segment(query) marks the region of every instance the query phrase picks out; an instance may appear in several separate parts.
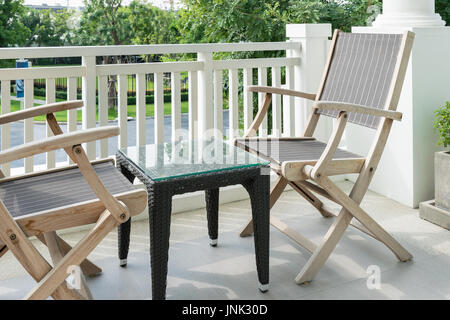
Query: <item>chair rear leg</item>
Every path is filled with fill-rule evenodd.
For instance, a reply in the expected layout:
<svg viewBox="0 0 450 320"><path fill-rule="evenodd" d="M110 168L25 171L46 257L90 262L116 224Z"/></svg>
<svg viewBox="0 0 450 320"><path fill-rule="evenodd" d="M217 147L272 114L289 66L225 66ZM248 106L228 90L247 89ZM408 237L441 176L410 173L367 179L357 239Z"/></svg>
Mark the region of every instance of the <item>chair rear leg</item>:
<svg viewBox="0 0 450 320"><path fill-rule="evenodd" d="M48 232L44 234L44 237L52 259L54 265L56 266L63 258L65 254L60 246L56 232L52 231L53 232ZM77 289L82 296L91 301L93 298L92 294L87 284L84 274L80 274L80 288Z"/></svg>
<svg viewBox="0 0 450 320"><path fill-rule="evenodd" d="M85 259L80 265L81 270L82 270L84 275L90 277L90 276L94 276L102 272L102 269L87 259ZM56 234L58 241L59 248L61 249L63 255L66 255L72 248L68 243ZM43 235L37 235L37 237L43 244L47 245L45 239Z"/></svg>
<svg viewBox="0 0 450 320"><path fill-rule="evenodd" d="M100 217L96 224L82 240L68 253L64 257L51 271L46 274L38 284L26 297L26 299L34 300L35 299L45 299L64 281L67 276L67 272L68 268L74 265L79 265L87 256L104 238L110 232L120 224L109 211L105 210Z"/></svg>
<svg viewBox="0 0 450 320"><path fill-rule="evenodd" d="M279 176L275 184L270 193L270 209L274 206L276 202L279 198L286 187L288 182L283 176ZM241 237L245 237L249 236L254 233L253 232L253 220L251 219L244 229L241 231L240 235Z"/></svg>

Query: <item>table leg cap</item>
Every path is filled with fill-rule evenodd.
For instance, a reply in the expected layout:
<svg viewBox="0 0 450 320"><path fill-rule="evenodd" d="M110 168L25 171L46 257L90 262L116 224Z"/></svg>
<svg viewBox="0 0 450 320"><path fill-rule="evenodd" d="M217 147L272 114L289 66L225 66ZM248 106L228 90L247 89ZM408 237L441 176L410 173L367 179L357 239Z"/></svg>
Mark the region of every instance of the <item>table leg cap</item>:
<svg viewBox="0 0 450 320"><path fill-rule="evenodd" d="M219 239L210 239L210 246L215 247L217 246L218 240Z"/></svg>
<svg viewBox="0 0 450 320"><path fill-rule="evenodd" d="M125 267L127 264L127 259L120 259L120 265L121 267Z"/></svg>
<svg viewBox="0 0 450 320"><path fill-rule="evenodd" d="M259 283L258 287L261 292L267 292L269 289L269 285L270 287L269 283L265 284L263 284Z"/></svg>

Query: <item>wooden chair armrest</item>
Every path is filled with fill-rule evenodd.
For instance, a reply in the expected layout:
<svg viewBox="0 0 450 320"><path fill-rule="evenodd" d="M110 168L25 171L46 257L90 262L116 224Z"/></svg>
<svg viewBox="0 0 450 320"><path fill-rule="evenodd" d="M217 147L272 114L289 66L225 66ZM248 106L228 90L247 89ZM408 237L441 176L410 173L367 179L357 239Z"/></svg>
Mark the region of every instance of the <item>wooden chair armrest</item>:
<svg viewBox="0 0 450 320"><path fill-rule="evenodd" d="M402 113L397 111L387 110L374 108L361 105L346 103L326 101L318 101L313 108L316 109L334 110L360 113L383 117L399 121L403 120L402 119Z"/></svg>
<svg viewBox="0 0 450 320"><path fill-rule="evenodd" d="M274 87L266 86L248 86L247 89L250 92L256 92L267 93L285 95L293 96L307 99L312 100L314 101L316 98L316 94L304 93L304 92L286 89Z"/></svg>
<svg viewBox="0 0 450 320"><path fill-rule="evenodd" d="M118 135L120 131L119 127L109 126L89 129L53 136L43 140L30 142L22 145L5 150L0 153L0 164L6 163L38 154L50 151L74 146L83 143L102 139Z"/></svg>
<svg viewBox="0 0 450 320"><path fill-rule="evenodd" d="M33 117L56 112L79 108L83 106L83 101L79 100L75 100L71 101L59 102L40 106L14 112L6 114L0 116L0 125L1 125Z"/></svg>

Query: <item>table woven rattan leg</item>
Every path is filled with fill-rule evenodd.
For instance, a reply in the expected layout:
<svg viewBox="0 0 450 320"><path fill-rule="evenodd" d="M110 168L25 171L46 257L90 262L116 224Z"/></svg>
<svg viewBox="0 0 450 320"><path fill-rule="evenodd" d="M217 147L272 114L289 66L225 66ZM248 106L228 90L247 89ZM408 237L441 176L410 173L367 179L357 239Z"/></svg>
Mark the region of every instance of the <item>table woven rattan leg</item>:
<svg viewBox="0 0 450 320"><path fill-rule="evenodd" d="M150 235L150 245L152 288L152 300L164 300L166 295L169 249L170 228L172 203L172 192L164 184L147 184L148 198L149 217Z"/></svg>
<svg viewBox="0 0 450 320"><path fill-rule="evenodd" d="M259 284L259 288L263 293L269 289L269 260L270 210L269 204L270 192L270 175L259 175L256 177L246 181L243 184L250 196L251 202L253 223L254 227L254 238L256 262Z"/></svg>
<svg viewBox="0 0 450 320"><path fill-rule="evenodd" d="M129 249L130 240L131 224L131 217L129 220L119 225L118 230L118 251L120 266L125 267L127 264L127 260ZM124 166L118 164L117 166L122 173L130 182L134 182L135 176Z"/></svg>
<svg viewBox="0 0 450 320"><path fill-rule="evenodd" d="M217 246L218 234L218 226L219 192L219 188L214 189L210 189L205 191L205 196L207 213L208 229L209 236L210 240L210 246Z"/></svg>

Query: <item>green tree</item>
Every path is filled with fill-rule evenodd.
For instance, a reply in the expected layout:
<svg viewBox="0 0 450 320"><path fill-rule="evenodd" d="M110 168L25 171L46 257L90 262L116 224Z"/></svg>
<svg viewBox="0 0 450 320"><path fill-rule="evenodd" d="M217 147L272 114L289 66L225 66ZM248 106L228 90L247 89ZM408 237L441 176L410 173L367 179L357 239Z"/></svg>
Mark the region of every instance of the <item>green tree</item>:
<svg viewBox="0 0 450 320"><path fill-rule="evenodd" d="M172 11L166 11L140 0L133 0L127 8L128 16L128 25L130 26L132 33L132 38L131 40L133 44L154 44L177 43L178 31L176 27L176 14Z"/></svg>
<svg viewBox="0 0 450 320"><path fill-rule="evenodd" d="M80 21L80 26L76 42L81 45L122 45L131 44L132 34L130 26L129 27L128 13L122 5L122 0L84 0L85 7L82 13Z"/></svg>
<svg viewBox="0 0 450 320"><path fill-rule="evenodd" d="M447 26L450 26L450 8L449 1L447 0L436 0L436 12L440 14L444 21L446 21Z"/></svg>
<svg viewBox="0 0 450 320"><path fill-rule="evenodd" d="M23 23L31 32L26 42L25 46L63 46L72 44L73 33L70 24L72 13L66 10L60 10L56 12L52 10L38 10L29 8L26 13L22 18Z"/></svg>
<svg viewBox="0 0 450 320"><path fill-rule="evenodd" d="M0 47L8 47L20 45L23 45L29 35L30 31L29 29L25 27L21 21L21 17L24 13L23 0L2 0L0 3Z"/></svg>

